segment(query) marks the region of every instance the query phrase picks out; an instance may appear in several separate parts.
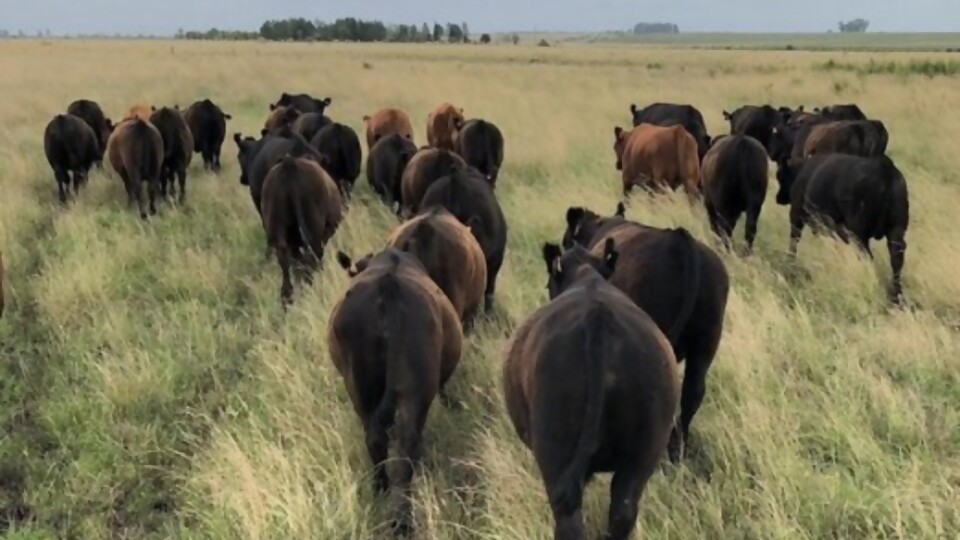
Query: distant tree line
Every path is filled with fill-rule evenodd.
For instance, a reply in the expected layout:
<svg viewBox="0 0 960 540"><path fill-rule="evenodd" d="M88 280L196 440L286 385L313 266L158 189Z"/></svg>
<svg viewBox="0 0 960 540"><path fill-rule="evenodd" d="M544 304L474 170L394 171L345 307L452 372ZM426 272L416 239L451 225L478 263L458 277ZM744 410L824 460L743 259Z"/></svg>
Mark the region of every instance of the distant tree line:
<svg viewBox="0 0 960 540"><path fill-rule="evenodd" d="M369 21L353 18L342 18L332 22L314 21L303 18L290 18L279 20L270 20L263 23L257 32L209 30L204 32L179 30L175 37L179 39L204 40L246 40L263 39L271 41L319 41L396 42L411 43L434 42L462 43L471 42L467 23L448 23L444 25L435 23L431 26L426 23L420 25L410 24L387 25L380 21ZM485 41L489 43L489 35Z"/></svg>
<svg viewBox="0 0 960 540"><path fill-rule="evenodd" d="M654 23L640 22L635 25L633 29L633 34L679 34L679 28L676 24L668 23Z"/></svg>
<svg viewBox="0 0 960 540"><path fill-rule="evenodd" d="M869 21L861 18L859 18L846 22L839 22L838 26L841 33L865 33L869 25Z"/></svg>

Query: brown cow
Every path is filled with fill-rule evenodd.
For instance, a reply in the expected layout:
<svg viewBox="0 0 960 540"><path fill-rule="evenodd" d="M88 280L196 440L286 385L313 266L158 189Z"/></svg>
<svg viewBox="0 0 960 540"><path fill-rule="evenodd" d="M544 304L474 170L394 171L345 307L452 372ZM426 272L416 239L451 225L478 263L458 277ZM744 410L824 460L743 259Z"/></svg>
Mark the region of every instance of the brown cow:
<svg viewBox="0 0 960 540"><path fill-rule="evenodd" d="M378 111L371 116L364 116L363 119L366 125L366 137L369 150L381 138L391 134L396 133L413 142L414 138L412 124L409 116L402 110L391 108L385 108Z"/></svg>
<svg viewBox="0 0 960 540"><path fill-rule="evenodd" d="M159 131L148 121L136 116L119 124L115 129L108 141L108 157L112 166L124 182L129 202L138 201L141 219L147 219L146 206L142 186L143 181L148 184L150 214L156 214L155 201L159 186L160 176L164 153L163 139Z"/></svg>
<svg viewBox="0 0 960 540"><path fill-rule="evenodd" d="M300 114L292 124L292 128L293 132L297 133L304 137L307 141L311 141L322 128L333 123L330 118L320 113L313 112Z"/></svg>
<svg viewBox="0 0 960 540"><path fill-rule="evenodd" d="M186 194L186 184L187 170L192 160L194 148L194 141L192 133L187 123L178 107L173 109L162 107L151 114L150 121L160 133L163 140L164 154L161 168L160 191L162 196L166 198L168 185L172 196L176 194L176 188L174 182L174 176L178 178L180 187L179 202L184 202Z"/></svg>
<svg viewBox="0 0 960 540"><path fill-rule="evenodd" d="M544 245L544 258L548 271L551 302L537 310L515 331L505 358L502 381L507 409L518 436L534 454L554 516L556 540L582 540L586 538L581 510L584 487L594 473L613 472L607 539L626 540L635 528L641 494L665 453L678 400L677 365L670 344L651 318L625 295L606 281L618 264L613 240L608 240L601 257L592 256L579 246L562 254L558 245Z"/></svg>
<svg viewBox="0 0 960 540"><path fill-rule="evenodd" d="M705 156L701 167L702 183L706 207L712 228L729 249L731 235L742 212L747 214L745 233L748 254L751 250L756 234L758 221L766 195L768 180L768 162L766 150L760 142L748 135L729 135L718 139Z"/></svg>
<svg viewBox="0 0 960 540"><path fill-rule="evenodd" d="M482 249L470 229L444 208L435 206L424 210L419 214L396 228L388 238L388 245L404 249L417 256L431 277L449 298L465 328L470 328L483 300L487 277L486 261Z"/></svg>
<svg viewBox="0 0 960 540"><path fill-rule="evenodd" d="M298 119L301 115L300 111L291 107L279 106L271 109L271 112L264 124L264 129L267 132L274 132L288 126L292 126Z"/></svg>
<svg viewBox="0 0 960 540"><path fill-rule="evenodd" d="M428 115L427 124L427 139L429 145L438 148L450 150L454 150L454 141L457 133L464 123L463 108L456 108L454 105L444 102Z"/></svg>
<svg viewBox="0 0 960 540"><path fill-rule="evenodd" d="M617 157L616 168L622 171L623 193L627 196L635 184L648 189L657 190L659 186L664 184L675 190L682 185L692 198L697 196L700 173L700 168L696 140L681 126L662 127L649 124L641 124L628 132L619 127L614 129L615 137L614 151Z"/></svg>
<svg viewBox="0 0 960 540"><path fill-rule="evenodd" d="M156 110L153 106L142 104L136 104L129 109L122 119L122 121L138 118L145 121L149 121L151 115Z"/></svg>
<svg viewBox="0 0 960 540"><path fill-rule="evenodd" d="M439 179L455 171L459 171L467 168L465 161L453 151L426 147L417 152L406 165L401 180L401 216L408 217L415 215L419 210L420 203L429 186Z"/></svg>
<svg viewBox="0 0 960 540"><path fill-rule="evenodd" d="M654 320L671 342L677 361L686 361L679 421L670 442L670 456L673 461L679 460L689 437L689 426L704 397L706 376L720 343L729 288L729 276L722 260L713 250L695 239L684 229L660 229L625 220L623 207L619 204L617 213L611 217L601 217L586 208L570 208L567 212L567 228L563 240L564 246L582 245L598 257L603 255L605 243L613 238L620 256L610 283L625 293Z"/></svg>
<svg viewBox="0 0 960 540"><path fill-rule="evenodd" d="M873 157L883 155L886 151L889 140L888 132L883 123L876 120L857 120L853 121L835 121L812 126L809 133L804 142L802 150L794 149L802 154L801 158L817 154L832 153L842 153L867 157Z"/></svg>
<svg viewBox="0 0 960 540"><path fill-rule="evenodd" d="M372 463L375 489L383 494L391 487L385 464L388 457L388 433L392 427L400 447L398 466L399 474L393 481L404 493L397 521L400 533L409 534L412 528L411 483L415 470L420 465L422 432L432 403L439 393L443 399L443 389L460 360L463 338L456 312L445 295L431 279L416 257L395 248L388 248L370 260L361 273L353 269L348 256L338 253L338 260L354 277L348 290L332 311L328 331L328 350L336 369L343 376L347 391L365 432L366 446Z"/></svg>
<svg viewBox="0 0 960 540"><path fill-rule="evenodd" d="M343 217L343 204L340 192L336 184L313 157L295 157L287 156L271 168L264 181L261 197L262 221L267 237L268 247L275 250L282 274L281 301L286 305L292 301L293 287L290 276L291 258L296 259L311 270L316 270L323 258L325 245L336 231ZM300 252L302 247L313 251L315 261Z"/></svg>

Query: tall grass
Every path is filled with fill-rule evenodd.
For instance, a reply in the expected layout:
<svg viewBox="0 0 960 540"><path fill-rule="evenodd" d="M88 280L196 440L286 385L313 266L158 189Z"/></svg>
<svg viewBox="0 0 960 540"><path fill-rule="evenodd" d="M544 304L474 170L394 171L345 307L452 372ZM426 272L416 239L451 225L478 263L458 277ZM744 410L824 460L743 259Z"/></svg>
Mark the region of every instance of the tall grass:
<svg viewBox="0 0 960 540"><path fill-rule="evenodd" d="M0 42L0 186L0 241L8 276L8 312L0 325L0 534L19 539L92 538L383 538L391 516L388 502L375 499L360 427L325 349L328 310L347 286L347 276L329 261L312 287L299 287L295 305L286 315L279 306L279 269L263 255L264 236L247 192L239 185L234 146L228 142L220 177L192 169L185 206L164 205L152 221L141 224L113 173L97 172L76 203L61 209L42 151L42 126L76 97L96 98L114 117L133 102L182 105L209 96L235 117L229 131L258 132L270 101L286 90L333 96L331 116L360 130L363 115L380 106L400 106L413 114L421 143L429 108L446 99L501 126L507 141L506 164L497 187L511 229L506 263L501 275L496 315L481 323L451 384L465 410L432 409L426 431L424 476L415 484L419 537L446 539L550 538L551 518L534 462L505 417L499 385L501 351L514 324L547 300L539 245L561 235L566 207L575 203L611 213L618 199L619 181L613 168L612 127L627 124L629 103L693 102L704 112L711 134L725 131L721 110L744 103L825 105L833 100L833 76L810 67L828 59L812 53L677 51L634 48L550 48L194 43ZM721 349L708 380L708 395L693 427L692 456L680 466L665 465L648 486L638 526L646 538L956 538L960 533L960 290L954 141L960 139L960 95L949 80L857 79L844 91L891 130L891 151L908 178L912 213L905 281L911 309L891 311L884 298L889 272L883 248L873 263L826 237L804 236L798 262L787 259L787 213L768 197L753 258L724 254L733 282ZM395 221L361 180L356 199L331 248L361 254L381 246ZM714 246L703 211L678 196L630 201L629 217L660 226L682 225ZM594 536L604 527L607 479L588 489L585 513Z"/></svg>

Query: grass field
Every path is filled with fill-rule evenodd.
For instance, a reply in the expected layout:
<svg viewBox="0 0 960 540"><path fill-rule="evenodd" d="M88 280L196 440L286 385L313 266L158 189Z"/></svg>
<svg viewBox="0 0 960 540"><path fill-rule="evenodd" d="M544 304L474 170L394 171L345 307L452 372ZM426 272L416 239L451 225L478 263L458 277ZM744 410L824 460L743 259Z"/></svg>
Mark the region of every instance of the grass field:
<svg viewBox="0 0 960 540"><path fill-rule="evenodd" d="M832 50L873 51L960 51L960 33L852 33L692 33L635 35L631 33L613 33L589 35L565 36L569 39L593 42L622 42L669 47L682 47L720 49L772 49L783 50L789 47L799 50L827 51Z"/></svg>
<svg viewBox="0 0 960 540"><path fill-rule="evenodd" d="M0 245L7 270L8 309L0 327L0 536L16 540L120 538L327 539L384 538L391 506L373 497L362 431L325 350L328 311L347 286L347 278L331 260L311 288L299 287L295 306L284 315L279 302L280 274L275 261L264 259L264 236L228 141L221 176L204 174L195 158L185 207L162 206L157 218L141 224L114 173L95 173L77 202L61 209L41 145L44 124L76 97L96 98L114 118L134 101L183 106L209 96L234 116L229 131L259 132L269 103L285 90L333 97L329 115L360 130L363 116L379 106L398 106L411 112L423 143L426 112L445 99L500 125L507 140L506 162L497 190L511 228L496 315L480 324L451 383L465 410L432 409L425 436L426 474L416 484L416 515L424 539L549 539L553 526L536 468L505 416L499 384L501 353L513 325L547 300L540 243L560 240L567 206L581 203L611 213L621 190L612 152L613 126L629 123L628 104L659 100L696 103L713 134L727 131L721 112L744 103L819 104L854 101L889 127L892 154L907 177L912 205L904 285L911 308L892 311L884 299L890 271L883 246L874 262L829 239L805 235L797 262L789 261L787 213L768 196L753 258L724 254L733 281L721 350L709 376L707 398L693 425L692 455L680 466L664 465L644 494L638 528L646 539L952 539L960 537L960 236L955 223L960 197L956 144L960 137L960 94L953 79L857 74L816 69L832 57L819 53L696 51L619 47L468 47L56 41L0 43ZM395 221L361 178L353 207L331 246L358 255L380 247ZM713 246L704 213L680 196L631 201L627 216L660 226L682 225ZM589 487L585 513L594 538L606 524L607 478ZM948 55L845 53L843 62L940 60Z"/></svg>

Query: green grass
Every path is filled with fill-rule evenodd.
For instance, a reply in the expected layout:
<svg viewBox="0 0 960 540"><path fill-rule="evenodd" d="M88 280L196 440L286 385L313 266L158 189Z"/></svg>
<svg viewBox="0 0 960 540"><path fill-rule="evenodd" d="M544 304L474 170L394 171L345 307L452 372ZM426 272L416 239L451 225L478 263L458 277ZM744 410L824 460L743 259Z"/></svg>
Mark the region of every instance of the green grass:
<svg viewBox="0 0 960 540"><path fill-rule="evenodd" d="M857 51L928 51L949 52L960 51L960 33L883 33L871 32L859 34L849 33L694 33L637 35L625 32L589 35L567 36L565 40L574 41L631 43L658 46L718 49L759 50L799 50L822 51L838 50Z"/></svg>
<svg viewBox="0 0 960 540"><path fill-rule="evenodd" d="M416 483L416 516L423 539L543 539L551 536L551 519L536 467L506 418L499 386L501 354L514 325L547 300L539 246L562 235L566 207L577 203L610 213L619 199L619 177L613 168L612 127L629 123L628 104L661 101L695 102L713 134L726 131L721 111L745 103L824 105L842 95L888 125L892 154L908 178L911 206L905 283L910 309L893 311L884 300L889 274L885 250L877 243L873 262L828 238L805 235L796 263L787 258L788 214L768 194L753 258L723 254L733 281L721 349L709 376L707 398L693 425L692 457L680 466L665 465L648 486L637 527L645 538L816 539L939 539L960 537L960 281L956 208L960 201L954 144L960 137L960 97L951 78L862 77L818 69L832 56L805 52L690 51L618 46L548 48L69 41L0 43L6 68L0 105L0 247L7 272L8 311L0 322L0 536L20 540L72 538L317 539L383 538L394 503L374 498L361 429L325 347L328 312L349 281L330 260L312 286L298 286L295 306L286 314L279 306L280 269L264 255L264 234L238 173L232 141L226 144L220 177L191 168L186 206L162 205L159 216L144 224L126 204L120 182L111 171L96 172L78 201L62 209L41 147L44 124L76 97L96 98L113 117L134 102L183 105L210 96L234 116L228 130L255 134L281 91L306 91L335 99L329 114L359 130L362 116L383 105L403 106L414 119L420 144L428 110L446 100L499 124L508 143L498 191L511 231L498 293L498 311L470 336L451 390L466 403L463 411L432 409L425 435L425 476ZM395 221L360 178L355 201L331 248L361 254L381 247ZM662 227L681 225L715 247L702 208L692 208L679 196L631 200L627 216ZM608 479L589 488L584 512L593 538L605 525ZM907 62L935 55L847 53L843 62Z"/></svg>

